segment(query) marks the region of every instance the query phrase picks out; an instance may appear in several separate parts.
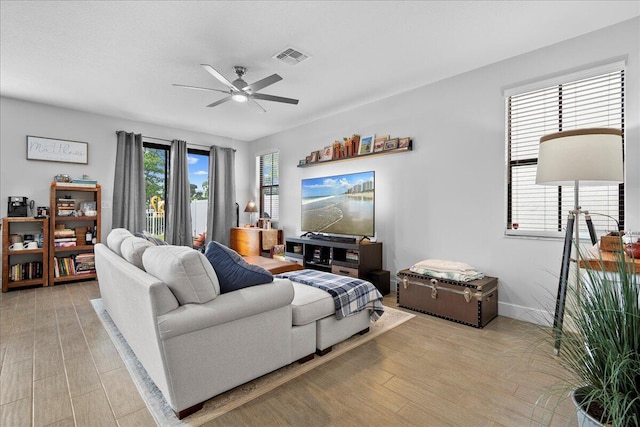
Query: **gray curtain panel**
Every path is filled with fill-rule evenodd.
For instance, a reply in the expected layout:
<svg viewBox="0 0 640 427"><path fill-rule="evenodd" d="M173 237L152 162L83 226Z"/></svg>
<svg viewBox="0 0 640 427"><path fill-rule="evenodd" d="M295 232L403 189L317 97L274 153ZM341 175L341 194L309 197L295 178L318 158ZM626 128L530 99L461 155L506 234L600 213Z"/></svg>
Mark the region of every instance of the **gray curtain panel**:
<svg viewBox="0 0 640 427"><path fill-rule="evenodd" d="M166 209L165 240L172 245L193 246L192 237L190 203L190 184L189 180L187 144L186 141L178 140L173 140L171 145L169 183L167 197L169 201Z"/></svg>
<svg viewBox="0 0 640 427"><path fill-rule="evenodd" d="M212 146L210 152L209 176L208 218L207 223L207 243L213 240L228 246L230 242L230 230L235 224L235 150L231 148Z"/></svg>
<svg viewBox="0 0 640 427"><path fill-rule="evenodd" d="M144 169L144 153L142 135L117 130L117 144L113 198L112 228L124 228L133 232L145 230L145 192Z"/></svg>

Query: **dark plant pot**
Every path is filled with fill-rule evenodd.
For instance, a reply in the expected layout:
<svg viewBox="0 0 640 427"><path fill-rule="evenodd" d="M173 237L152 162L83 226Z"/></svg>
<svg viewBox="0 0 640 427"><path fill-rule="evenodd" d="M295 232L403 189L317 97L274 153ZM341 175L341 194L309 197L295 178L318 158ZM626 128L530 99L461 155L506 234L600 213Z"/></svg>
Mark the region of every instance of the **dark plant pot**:
<svg viewBox="0 0 640 427"><path fill-rule="evenodd" d="M578 389L571 392L571 398L576 409L578 424L579 427L601 427L604 425L598 421L590 415L583 409L581 404L576 398L576 393L579 397L582 389Z"/></svg>

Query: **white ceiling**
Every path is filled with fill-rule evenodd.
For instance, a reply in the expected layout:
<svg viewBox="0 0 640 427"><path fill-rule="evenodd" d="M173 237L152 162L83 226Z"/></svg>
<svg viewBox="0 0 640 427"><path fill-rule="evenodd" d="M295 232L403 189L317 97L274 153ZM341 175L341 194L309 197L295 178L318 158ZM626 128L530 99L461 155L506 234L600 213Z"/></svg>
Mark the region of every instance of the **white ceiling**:
<svg viewBox="0 0 640 427"><path fill-rule="evenodd" d="M4 96L244 140L252 140L380 99L629 19L640 15L640 1L196 1L0 1L0 93ZM213 108L205 107L225 94L175 88L172 83L225 89L218 81L200 67L202 63L210 64L232 81L234 64L249 68L244 80L251 83L277 72L284 79L260 92L299 99L298 106L263 101L264 114L254 105L229 102ZM294 67L272 59L273 54L291 45L312 57Z"/></svg>

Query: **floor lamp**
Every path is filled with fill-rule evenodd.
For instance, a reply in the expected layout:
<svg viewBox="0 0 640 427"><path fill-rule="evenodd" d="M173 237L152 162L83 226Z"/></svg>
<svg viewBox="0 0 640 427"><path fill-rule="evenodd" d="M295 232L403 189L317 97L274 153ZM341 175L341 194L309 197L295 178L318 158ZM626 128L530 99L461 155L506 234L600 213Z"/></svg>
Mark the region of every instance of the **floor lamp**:
<svg viewBox="0 0 640 427"><path fill-rule="evenodd" d="M536 179L536 184L559 186L574 185L574 208L568 214L562 262L554 319L554 331L555 335L554 354L559 354L570 263L572 248L572 235L575 230L576 261L579 255L578 249L579 241L579 216L584 214L592 244L596 244L597 240L589 212L581 209L578 198L579 186L597 186L623 182L623 160L622 135L620 130L609 128L587 128L555 133L543 136L540 140ZM579 262L576 262L576 276L579 281Z"/></svg>

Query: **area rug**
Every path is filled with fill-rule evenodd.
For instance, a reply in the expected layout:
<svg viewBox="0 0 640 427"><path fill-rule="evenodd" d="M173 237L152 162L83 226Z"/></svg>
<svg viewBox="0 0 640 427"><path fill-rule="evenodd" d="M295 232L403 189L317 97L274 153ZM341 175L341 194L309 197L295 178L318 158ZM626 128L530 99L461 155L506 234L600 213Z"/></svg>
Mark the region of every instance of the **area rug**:
<svg viewBox="0 0 640 427"><path fill-rule="evenodd" d="M385 311L382 317L376 322L372 324L368 333L352 337L334 346L331 352L321 357L317 356L312 360L303 364L295 363L289 365L214 397L206 402L203 409L181 420L177 418L157 387L150 378L104 308L101 299L93 299L91 303L103 324L122 359L136 386L157 424L161 426L198 426L214 419L327 362L401 324L416 316L412 314L385 306Z"/></svg>

